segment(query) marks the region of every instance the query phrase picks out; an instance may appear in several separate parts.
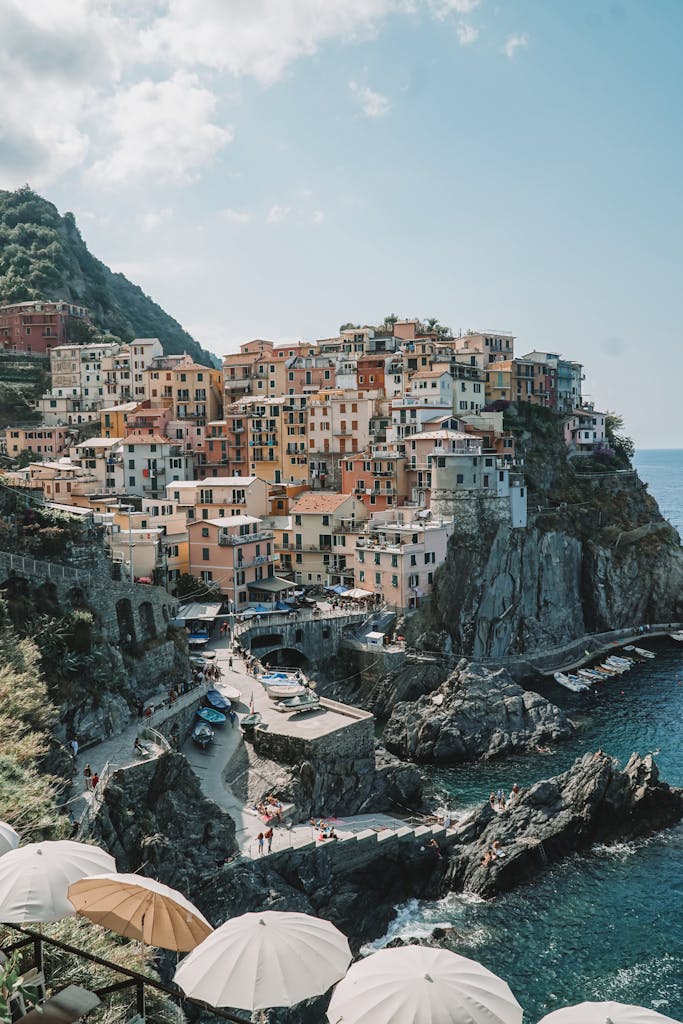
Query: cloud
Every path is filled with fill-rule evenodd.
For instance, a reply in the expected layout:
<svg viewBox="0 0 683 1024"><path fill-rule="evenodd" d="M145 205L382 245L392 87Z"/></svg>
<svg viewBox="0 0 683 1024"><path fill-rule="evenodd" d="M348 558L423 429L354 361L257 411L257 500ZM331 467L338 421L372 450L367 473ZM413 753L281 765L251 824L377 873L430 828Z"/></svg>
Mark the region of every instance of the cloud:
<svg viewBox="0 0 683 1024"><path fill-rule="evenodd" d="M266 219L266 223L271 224L279 223L287 219L291 212L291 207L282 205L274 204L269 209Z"/></svg>
<svg viewBox="0 0 683 1024"><path fill-rule="evenodd" d="M516 56L517 50L524 49L528 46L529 39L526 33L512 34L506 41L503 47L503 52L508 58L512 59Z"/></svg>
<svg viewBox="0 0 683 1024"><path fill-rule="evenodd" d="M476 41L479 35L479 29L464 21L460 21L456 28L458 39L462 46L470 45Z"/></svg>
<svg viewBox="0 0 683 1024"><path fill-rule="evenodd" d="M313 224L318 225L323 223L325 219L325 215L324 211L320 210L315 210L313 214L311 219Z"/></svg>
<svg viewBox="0 0 683 1024"><path fill-rule="evenodd" d="M231 208L225 208L219 211L219 217L224 220L230 223L243 224L247 223L251 220L251 216L249 213Z"/></svg>
<svg viewBox="0 0 683 1024"><path fill-rule="evenodd" d="M352 41L372 35L380 20L402 7L393 0L230 0L202 0L199 17L197 4L192 0L167 0L162 13L142 35L142 41L151 59L165 58L178 65L201 66L231 73L235 76L250 76L265 84L271 84L282 76L289 65L300 57L313 55L324 42L334 39Z"/></svg>
<svg viewBox="0 0 683 1024"><path fill-rule="evenodd" d="M428 0L428 6L434 17L439 20L443 20L452 14L458 14L460 15L469 14L479 6L481 0Z"/></svg>
<svg viewBox="0 0 683 1024"><path fill-rule="evenodd" d="M169 207L157 210L152 209L146 212L140 219L140 223L144 231L152 231L171 218L173 211Z"/></svg>
<svg viewBox="0 0 683 1024"><path fill-rule="evenodd" d="M104 104L103 114L114 140L113 148L109 154L93 163L88 172L89 179L107 185L117 184L146 177L156 183L181 183L193 180L233 138L232 130L214 123L216 96L200 84L197 75L179 70L167 81L157 82L147 79L120 91Z"/></svg>
<svg viewBox="0 0 683 1024"><path fill-rule="evenodd" d="M353 95L358 101L362 111L367 118L377 118L383 116L388 113L391 108L391 102L388 97L380 93L374 91L367 87L361 86L357 83L351 80L349 87Z"/></svg>

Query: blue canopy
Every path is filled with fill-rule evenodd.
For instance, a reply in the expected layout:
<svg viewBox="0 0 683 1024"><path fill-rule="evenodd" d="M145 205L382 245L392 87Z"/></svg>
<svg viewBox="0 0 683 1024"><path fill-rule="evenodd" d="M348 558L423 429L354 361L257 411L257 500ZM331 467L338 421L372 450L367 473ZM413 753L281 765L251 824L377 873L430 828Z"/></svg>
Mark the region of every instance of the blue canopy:
<svg viewBox="0 0 683 1024"><path fill-rule="evenodd" d="M330 592L334 593L340 596L347 593L348 589L339 583L338 585L327 587L325 589Z"/></svg>

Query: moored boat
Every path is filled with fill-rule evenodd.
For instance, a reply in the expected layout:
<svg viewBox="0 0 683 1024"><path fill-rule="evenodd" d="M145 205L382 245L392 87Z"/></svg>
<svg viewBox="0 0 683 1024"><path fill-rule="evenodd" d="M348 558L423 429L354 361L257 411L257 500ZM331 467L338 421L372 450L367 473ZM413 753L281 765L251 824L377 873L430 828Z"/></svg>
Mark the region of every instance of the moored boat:
<svg viewBox="0 0 683 1024"><path fill-rule="evenodd" d="M207 705L217 711L224 713L230 710L231 705L229 700L219 691L215 689L209 689L205 694L204 699Z"/></svg>
<svg viewBox="0 0 683 1024"><path fill-rule="evenodd" d="M554 680L560 685L574 692L582 692L588 689L590 685L588 681L583 680L575 676L567 675L561 672L554 672Z"/></svg>
<svg viewBox="0 0 683 1024"><path fill-rule="evenodd" d="M203 721L208 723L212 726L220 727L225 726L227 720L226 715L210 707L202 707L196 712L196 716Z"/></svg>
<svg viewBox="0 0 683 1024"><path fill-rule="evenodd" d="M277 710L283 712L301 712L317 708L320 704L320 699L315 695L311 693L304 693L306 694L285 699L279 702L277 706Z"/></svg>
<svg viewBox="0 0 683 1024"><path fill-rule="evenodd" d="M266 689L268 695L271 699L279 701L285 699L299 697L306 694L306 688L297 683L284 683L269 685Z"/></svg>
<svg viewBox="0 0 683 1024"><path fill-rule="evenodd" d="M215 736L214 730L206 723L197 723L192 732L191 738L194 743L204 749L214 740Z"/></svg>

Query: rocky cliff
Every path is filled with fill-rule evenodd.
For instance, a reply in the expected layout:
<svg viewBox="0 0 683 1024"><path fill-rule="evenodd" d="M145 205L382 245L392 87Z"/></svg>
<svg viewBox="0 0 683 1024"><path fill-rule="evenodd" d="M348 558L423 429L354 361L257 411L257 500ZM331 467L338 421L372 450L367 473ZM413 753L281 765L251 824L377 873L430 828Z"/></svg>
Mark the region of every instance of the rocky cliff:
<svg viewBox="0 0 683 1024"><path fill-rule="evenodd" d="M549 412L541 421L544 430L531 427L517 432L518 453L525 458L525 474L529 492L529 526L524 529L511 529L481 508L474 524L457 523L445 561L437 572L432 597L407 626L412 643L432 645L450 637L454 649L476 660L535 651L561 645L591 633L651 622L679 621L683 615L683 552L677 532L662 518L656 503L634 471L608 469L584 459L569 458L559 431L560 421Z"/></svg>
<svg viewBox="0 0 683 1024"><path fill-rule="evenodd" d="M172 753L151 761L117 772L106 788L102 808L94 823L93 837L115 857L119 871L130 872L144 869L144 873L180 890L191 898L201 878L213 876L219 864L236 852L235 827L232 818L203 796L197 779L183 755Z"/></svg>
<svg viewBox="0 0 683 1024"><path fill-rule="evenodd" d="M596 844L635 839L673 825L683 817L683 791L660 781L658 770L650 755L643 758L633 754L623 772L609 756L599 752L585 755L563 774L537 783L521 794L500 814L487 805L456 829L457 841L451 848L445 883L448 888L457 891L467 890L488 897L507 890L536 876L545 865ZM501 855L487 863L482 862L496 840L500 843Z"/></svg>
<svg viewBox="0 0 683 1024"><path fill-rule="evenodd" d="M387 749L400 756L421 762L452 763L484 757L489 758L568 738L573 734L574 727L561 710L539 694L524 690L503 670L492 673L480 666L470 665L463 659L446 681L437 689L413 702L401 702L395 706L384 730L383 739Z"/></svg>

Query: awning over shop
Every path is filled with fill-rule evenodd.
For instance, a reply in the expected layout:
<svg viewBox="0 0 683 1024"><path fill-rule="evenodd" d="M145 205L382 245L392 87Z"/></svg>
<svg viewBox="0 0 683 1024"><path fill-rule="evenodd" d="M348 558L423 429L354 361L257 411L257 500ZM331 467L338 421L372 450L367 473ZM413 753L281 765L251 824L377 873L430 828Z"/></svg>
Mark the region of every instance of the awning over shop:
<svg viewBox="0 0 683 1024"><path fill-rule="evenodd" d="M180 605L176 614L176 619L185 621L213 621L220 614L221 608L221 603L190 602L185 604Z"/></svg>
<svg viewBox="0 0 683 1024"><path fill-rule="evenodd" d="M325 587L325 591L332 592L340 596L346 594L349 588L346 587L340 584L328 587Z"/></svg>
<svg viewBox="0 0 683 1024"><path fill-rule="evenodd" d="M293 582L274 576L251 582L247 584L249 590L258 592L279 593L287 590L291 590L296 586Z"/></svg>

